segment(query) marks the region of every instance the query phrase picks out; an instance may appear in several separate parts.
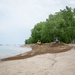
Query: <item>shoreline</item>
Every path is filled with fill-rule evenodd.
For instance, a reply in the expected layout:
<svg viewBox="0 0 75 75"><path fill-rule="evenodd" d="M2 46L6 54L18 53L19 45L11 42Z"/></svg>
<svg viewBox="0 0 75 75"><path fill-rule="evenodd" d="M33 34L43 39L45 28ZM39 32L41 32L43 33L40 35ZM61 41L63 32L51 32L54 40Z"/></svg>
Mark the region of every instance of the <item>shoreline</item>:
<svg viewBox="0 0 75 75"><path fill-rule="evenodd" d="M72 48L72 49L66 52L57 53L51 54L49 53L35 56L27 59L17 60L13 61L15 60L9 61L4 61L0 62L0 75L75 75L75 47Z"/></svg>
<svg viewBox="0 0 75 75"><path fill-rule="evenodd" d="M9 45L11 46L4 46L0 47L1 51L0 49L0 59L4 59L10 57L16 56L30 51L33 49L29 46L23 46L25 47L21 46L13 46Z"/></svg>
<svg viewBox="0 0 75 75"><path fill-rule="evenodd" d="M60 53L65 52L73 48L73 46L70 46L63 43L56 43L58 44L54 43L47 43L45 44L39 45L35 44L31 44L23 46L21 47L28 47L32 48L32 50L21 54L15 56L9 57L2 59L0 60L2 61L15 60L25 59L28 58L38 55L50 53L52 54L56 53Z"/></svg>

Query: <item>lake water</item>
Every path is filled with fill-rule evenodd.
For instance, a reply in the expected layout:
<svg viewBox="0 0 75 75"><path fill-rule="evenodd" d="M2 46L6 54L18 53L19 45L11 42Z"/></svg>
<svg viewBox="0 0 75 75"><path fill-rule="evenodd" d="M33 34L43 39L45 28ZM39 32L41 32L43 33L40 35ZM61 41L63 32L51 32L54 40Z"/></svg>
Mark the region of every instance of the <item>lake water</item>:
<svg viewBox="0 0 75 75"><path fill-rule="evenodd" d="M31 50L31 48L24 47L16 46L0 46L0 59L8 57L18 55L16 54L20 54Z"/></svg>

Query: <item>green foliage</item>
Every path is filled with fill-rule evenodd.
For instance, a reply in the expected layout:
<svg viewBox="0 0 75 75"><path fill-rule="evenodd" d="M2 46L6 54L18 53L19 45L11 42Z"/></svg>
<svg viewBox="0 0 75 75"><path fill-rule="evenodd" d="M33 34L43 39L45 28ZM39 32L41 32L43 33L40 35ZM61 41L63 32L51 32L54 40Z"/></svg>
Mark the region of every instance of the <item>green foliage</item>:
<svg viewBox="0 0 75 75"><path fill-rule="evenodd" d="M28 38L30 39L25 40L25 44L29 44L33 43L33 38L31 37Z"/></svg>
<svg viewBox="0 0 75 75"><path fill-rule="evenodd" d="M54 14L50 14L48 18L47 17L46 21L42 22L36 24L34 28L32 29L31 33L31 37L25 41L27 43L25 44L35 43L39 40L40 40L45 43L52 42L56 36L57 37L61 40L60 41L67 43L71 43L70 42L75 39L75 8L73 9L67 6L66 7L66 8L62 10L59 10L61 11Z"/></svg>
<svg viewBox="0 0 75 75"><path fill-rule="evenodd" d="M44 24L44 22L41 22L36 25L35 26L33 30L32 28L32 34L31 35L33 38L34 39L34 43L35 43L39 40L41 40L41 33L42 27Z"/></svg>

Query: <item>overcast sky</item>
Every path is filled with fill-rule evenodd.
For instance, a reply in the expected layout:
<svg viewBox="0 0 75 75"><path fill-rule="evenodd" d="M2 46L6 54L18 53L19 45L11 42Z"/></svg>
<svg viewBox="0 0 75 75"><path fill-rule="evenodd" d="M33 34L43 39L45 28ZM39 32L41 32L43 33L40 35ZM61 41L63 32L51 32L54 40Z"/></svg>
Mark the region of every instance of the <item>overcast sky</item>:
<svg viewBox="0 0 75 75"><path fill-rule="evenodd" d="M75 0L0 0L0 44L24 44L25 39L26 39L30 36L31 30L34 26L36 24L41 21L45 21L46 19L46 17L47 19L49 15L54 13L60 11L60 9L63 9L67 6L74 8L75 8Z"/></svg>

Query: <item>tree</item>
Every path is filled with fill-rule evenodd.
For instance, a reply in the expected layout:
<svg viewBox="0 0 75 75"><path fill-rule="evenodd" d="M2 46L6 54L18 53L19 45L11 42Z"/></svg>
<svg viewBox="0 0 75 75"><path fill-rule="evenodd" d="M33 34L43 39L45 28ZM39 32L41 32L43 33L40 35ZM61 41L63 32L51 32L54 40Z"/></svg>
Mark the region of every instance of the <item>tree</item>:
<svg viewBox="0 0 75 75"><path fill-rule="evenodd" d="M27 42L25 43L35 43L39 40L40 40L45 43L52 42L56 36L57 37L61 40L60 41L67 43L69 43L75 39L75 8L73 9L70 7L66 6L66 8L62 10L59 11L61 12L57 12L54 14L50 14L48 18L47 17L46 21L38 23L35 25L31 32L31 37L25 41Z"/></svg>
<svg viewBox="0 0 75 75"><path fill-rule="evenodd" d="M44 22L39 22L41 23L36 24L34 28L33 27L31 36L33 37L34 41L35 44L38 40L41 40L41 31L44 24Z"/></svg>

